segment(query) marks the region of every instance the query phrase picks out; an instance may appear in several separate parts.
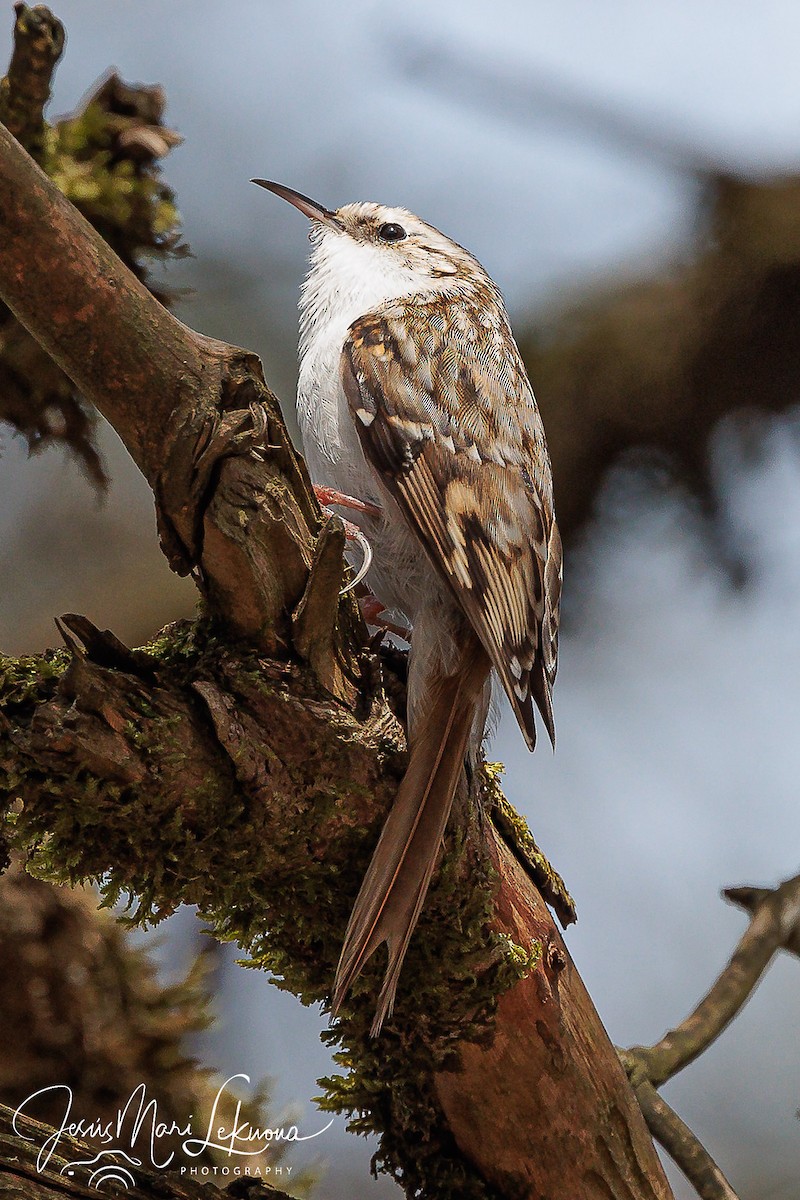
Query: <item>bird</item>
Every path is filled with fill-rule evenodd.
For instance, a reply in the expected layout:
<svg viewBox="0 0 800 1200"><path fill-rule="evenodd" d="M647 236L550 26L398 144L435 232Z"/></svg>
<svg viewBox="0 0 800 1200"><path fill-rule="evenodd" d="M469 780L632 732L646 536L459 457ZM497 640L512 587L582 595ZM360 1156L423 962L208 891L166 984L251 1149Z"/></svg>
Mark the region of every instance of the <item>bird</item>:
<svg viewBox="0 0 800 1200"><path fill-rule="evenodd" d="M551 466L540 412L498 288L473 254L406 209L369 202L348 203L334 211L282 184L256 178L253 182L286 200L310 220L310 266L301 290L297 412L310 479L330 498L353 509L352 518L372 548L368 587L384 608L402 613L411 625L407 696L408 764L352 909L332 989L331 1013L336 1017L352 985L380 944L388 944L388 959L370 1033L375 1037L392 1014L401 968L428 891L459 782L479 755L489 711L492 674L499 678L530 750L536 745L534 704L555 747L552 694L557 668L563 549L555 517Z"/></svg>

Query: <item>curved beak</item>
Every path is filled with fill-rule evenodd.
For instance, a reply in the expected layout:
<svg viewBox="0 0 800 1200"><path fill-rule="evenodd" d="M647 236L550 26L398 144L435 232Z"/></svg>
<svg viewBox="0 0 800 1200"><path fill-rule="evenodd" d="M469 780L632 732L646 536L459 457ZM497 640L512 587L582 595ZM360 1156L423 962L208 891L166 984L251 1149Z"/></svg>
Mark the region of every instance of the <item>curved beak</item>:
<svg viewBox="0 0 800 1200"><path fill-rule="evenodd" d="M318 221L339 231L343 231L343 226L332 211L327 209L317 202L302 194L284 185L261 179L252 179L251 182L268 190L290 203L306 216L312 220Z"/></svg>

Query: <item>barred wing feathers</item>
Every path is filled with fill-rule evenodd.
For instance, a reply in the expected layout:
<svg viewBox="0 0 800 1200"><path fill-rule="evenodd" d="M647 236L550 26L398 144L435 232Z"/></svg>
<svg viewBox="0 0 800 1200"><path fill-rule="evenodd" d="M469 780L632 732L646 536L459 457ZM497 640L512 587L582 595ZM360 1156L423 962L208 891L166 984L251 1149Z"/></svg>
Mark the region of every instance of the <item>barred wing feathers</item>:
<svg viewBox="0 0 800 1200"><path fill-rule="evenodd" d="M450 299L396 301L356 321L350 328L341 363L343 385L367 460L380 476L450 588L498 672L530 748L535 745L534 700L553 741L552 686L556 675L562 563L561 543L553 511L551 470L540 416L522 361L507 324L494 307L461 297Z"/></svg>

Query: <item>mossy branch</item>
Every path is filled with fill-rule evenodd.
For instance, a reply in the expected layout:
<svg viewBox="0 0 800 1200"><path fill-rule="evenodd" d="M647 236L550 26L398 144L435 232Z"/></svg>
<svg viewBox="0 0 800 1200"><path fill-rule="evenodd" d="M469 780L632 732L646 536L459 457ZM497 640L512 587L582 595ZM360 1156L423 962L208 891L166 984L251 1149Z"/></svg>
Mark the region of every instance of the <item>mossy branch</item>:
<svg viewBox="0 0 800 1200"><path fill-rule="evenodd" d="M8 833L15 848L28 854L30 871L66 882L98 878L109 902L135 896L134 921L156 921L184 902L196 903L220 939L236 939L253 958L305 1001L326 1003L347 917L368 853L404 768L402 725L386 700L378 668L353 711L335 700L301 663L267 658L204 625L177 625L143 651L132 652L82 619L62 618L71 648L39 659L3 660L0 669L0 791L19 802ZM380 964L366 974L332 1035L347 1073L326 1081L326 1108L351 1115L356 1128L382 1133L381 1161L409 1187L433 1196L499 1196L521 1194L551 1168L539 1132L572 1145L576 1109L593 1112L594 1137L615 1137L616 1122L633 1118L620 1076L597 1071L607 1054L607 1040L530 874L515 853L465 800L404 973L395 1019L377 1044L368 1035ZM615 1185L623 1196L649 1146L633 1125L629 1146L615 1164ZM574 1190L598 1157L592 1140L559 1169ZM571 1105L550 1112L550 1088L567 1089ZM497 784L490 774L484 784L484 809L491 812Z"/></svg>

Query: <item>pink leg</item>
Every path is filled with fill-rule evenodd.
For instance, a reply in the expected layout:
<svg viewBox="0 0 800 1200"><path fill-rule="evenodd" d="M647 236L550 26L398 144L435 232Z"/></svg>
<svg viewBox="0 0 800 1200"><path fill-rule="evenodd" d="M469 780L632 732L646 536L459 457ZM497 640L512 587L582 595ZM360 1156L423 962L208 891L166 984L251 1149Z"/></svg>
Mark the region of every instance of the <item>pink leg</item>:
<svg viewBox="0 0 800 1200"><path fill-rule="evenodd" d="M378 506L344 494L332 488L314 485L314 492L320 504L324 507L335 505L347 508L373 516L381 516L382 509Z"/></svg>
<svg viewBox="0 0 800 1200"><path fill-rule="evenodd" d="M383 629L405 640L410 642L411 630L407 627L397 625L381 616L386 610L384 605L373 594L369 594L359 597L359 604L365 620L371 626Z"/></svg>

